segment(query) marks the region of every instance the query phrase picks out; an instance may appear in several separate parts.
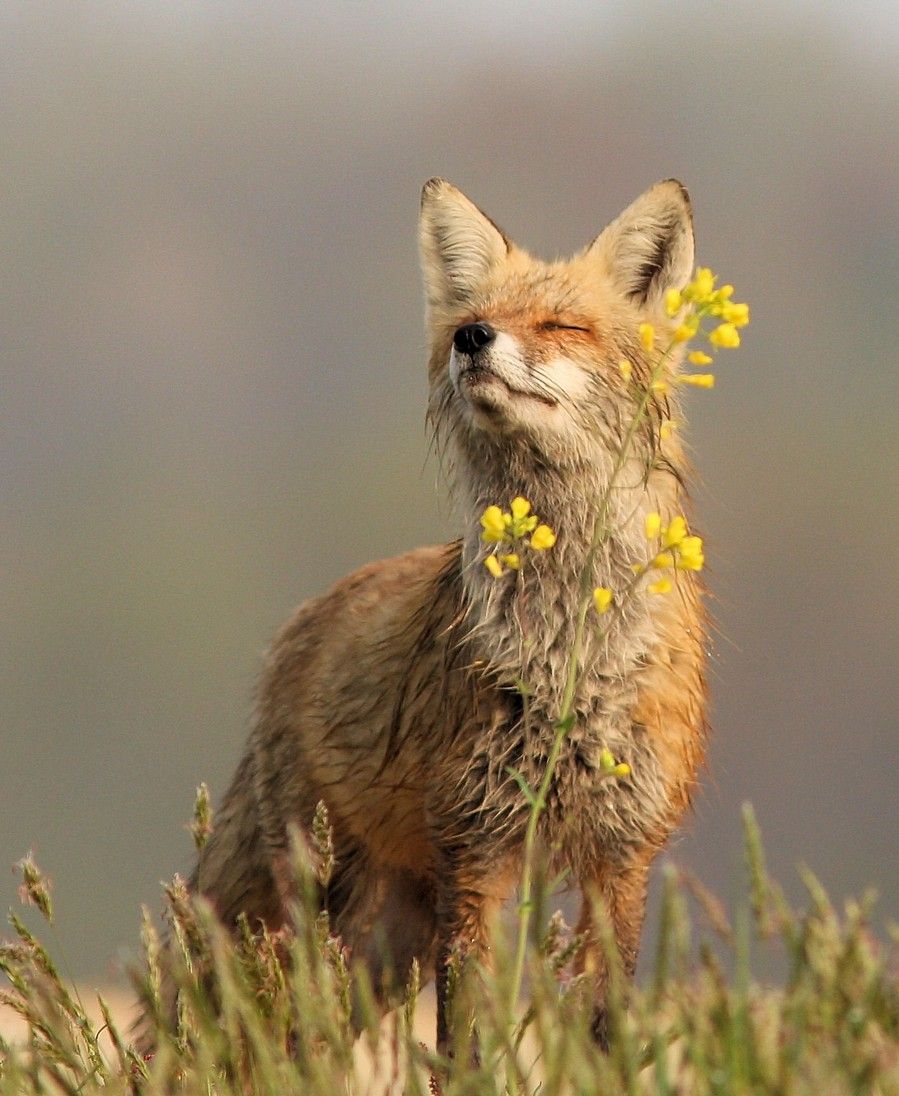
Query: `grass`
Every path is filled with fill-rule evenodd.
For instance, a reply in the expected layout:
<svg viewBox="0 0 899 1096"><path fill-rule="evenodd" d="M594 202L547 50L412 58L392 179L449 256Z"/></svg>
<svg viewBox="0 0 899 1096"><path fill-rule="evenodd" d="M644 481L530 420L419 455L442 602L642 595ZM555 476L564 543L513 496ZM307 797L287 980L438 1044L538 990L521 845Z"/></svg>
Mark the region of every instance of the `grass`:
<svg viewBox="0 0 899 1096"><path fill-rule="evenodd" d="M612 978L612 1042L607 1056L596 1048L589 1035L590 1013L582 984L565 973L577 944L558 914L545 918L547 896L537 881L527 958L529 988L525 1011L510 1025L507 999L517 977L517 940L497 932L494 971L457 971L453 1001L457 1045L452 1063L421 1044L412 1026L419 986L415 970L400 1006L382 1020L363 976L350 969L350 961L315 903L315 880L303 861L297 864L306 898L295 907L291 932L256 934L244 923L235 939L217 923L210 908L177 881L167 890L174 946L167 952L148 916L142 929L146 968L134 977L158 1050L145 1060L100 1001L103 1024L94 1023L42 944L13 913L14 940L0 946L0 967L11 982L5 999L27 1022L28 1039L14 1046L0 1043L0 1094L64 1093L311 1094L398 1092L417 1094L595 1093L620 1094L859 1093L899 1093L899 986L895 948L876 940L868 925L870 901L852 902L838 913L812 875L806 874L807 909L793 909L767 874L753 816L746 810L746 836L749 888L745 906L732 918L698 883L667 871L654 969L645 984L627 988L620 977ZM784 984L768 986L753 978L751 954L759 940L777 943L787 956ZM180 993L175 1018L160 1003L160 961L168 953ZM52 911L40 872L28 861L24 891L51 920ZM481 1065L471 1053L470 1014L476 1016ZM699 935L692 926L697 910L708 929ZM605 943L617 972L611 933Z"/></svg>

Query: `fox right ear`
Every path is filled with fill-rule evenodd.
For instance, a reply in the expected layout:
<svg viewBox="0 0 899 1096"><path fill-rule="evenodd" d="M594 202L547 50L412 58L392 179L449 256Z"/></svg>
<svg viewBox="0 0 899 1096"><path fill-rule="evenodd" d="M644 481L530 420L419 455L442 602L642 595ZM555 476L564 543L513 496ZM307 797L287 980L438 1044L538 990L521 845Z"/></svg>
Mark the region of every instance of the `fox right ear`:
<svg viewBox="0 0 899 1096"><path fill-rule="evenodd" d="M420 223L420 244L422 267L427 299L431 306L464 304L483 281L493 266L509 253L510 243L500 229L458 189L443 179L435 178L427 182L422 191Z"/></svg>
<svg viewBox="0 0 899 1096"><path fill-rule="evenodd" d="M663 299L666 290L673 288L681 289L689 280L692 270L694 247L691 206L687 190L678 180L670 179L657 184L644 193L613 221L587 249L587 254L598 258L625 293L639 302L654 305Z"/></svg>

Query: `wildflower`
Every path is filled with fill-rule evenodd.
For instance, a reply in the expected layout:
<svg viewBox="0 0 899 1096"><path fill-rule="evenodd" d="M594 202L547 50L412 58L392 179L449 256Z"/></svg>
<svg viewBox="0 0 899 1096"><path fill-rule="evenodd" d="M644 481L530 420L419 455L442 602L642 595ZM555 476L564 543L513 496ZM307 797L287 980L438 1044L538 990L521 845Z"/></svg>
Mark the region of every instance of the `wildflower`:
<svg viewBox="0 0 899 1096"><path fill-rule="evenodd" d="M721 314L724 321L732 324L736 327L744 326L749 323L749 306L745 303L726 303L723 308Z"/></svg>
<svg viewBox="0 0 899 1096"><path fill-rule="evenodd" d="M647 352L651 352L654 348L655 336L655 331L652 324L644 322L640 324L638 329L640 342L643 349Z"/></svg>
<svg viewBox="0 0 899 1096"><path fill-rule="evenodd" d="M681 308L683 304L683 297L681 291L675 288L667 290L665 297L665 306L668 317L674 317Z"/></svg>
<svg viewBox="0 0 899 1096"><path fill-rule="evenodd" d="M644 526L647 540L653 540L658 537L661 527L661 515L656 512L652 512L646 515Z"/></svg>
<svg viewBox="0 0 899 1096"><path fill-rule="evenodd" d="M500 506L492 505L486 508L480 520L483 529L482 538L487 543L499 542L505 539L506 527Z"/></svg>
<svg viewBox="0 0 899 1096"><path fill-rule="evenodd" d="M612 772L616 766L616 761L612 752L607 748L603 748L600 752L598 757L600 768L605 772Z"/></svg>
<svg viewBox="0 0 899 1096"><path fill-rule="evenodd" d="M536 550L546 550L552 547L556 542L556 535L548 525L544 524L539 524L534 530L530 540L530 546Z"/></svg>
<svg viewBox="0 0 899 1096"><path fill-rule="evenodd" d="M617 777L623 777L629 775L631 771L629 764L617 762L612 752L607 748L603 748L600 752L598 758L600 768L604 774Z"/></svg>
<svg viewBox="0 0 899 1096"><path fill-rule="evenodd" d="M677 559L675 565L678 569L697 571L701 570L704 564L703 544L701 536L687 536L682 539L677 548Z"/></svg>
<svg viewBox="0 0 899 1096"><path fill-rule="evenodd" d="M674 557L671 552L665 551L657 554L650 563L651 568L660 570L674 566Z"/></svg>
<svg viewBox="0 0 899 1096"><path fill-rule="evenodd" d="M495 578L501 577L503 573L503 567L499 560L495 555L492 554L487 556L484 562L485 566L491 575Z"/></svg>
<svg viewBox="0 0 899 1096"><path fill-rule="evenodd" d="M678 383L696 387L706 388L708 389L714 387L715 379L715 375L710 373L703 374L686 374L679 377Z"/></svg>
<svg viewBox="0 0 899 1096"><path fill-rule="evenodd" d="M684 516L676 516L668 525L664 532L662 539L663 547L668 548L678 546L682 543L687 534L687 525Z"/></svg>
<svg viewBox="0 0 899 1096"><path fill-rule="evenodd" d="M681 343L688 342L695 335L698 328L698 322L696 323L685 323L678 326L673 333L672 338L675 343Z"/></svg>
<svg viewBox="0 0 899 1096"><path fill-rule="evenodd" d="M672 584L670 579L663 577L648 585L648 589L651 593L658 594L666 594L670 592L672 588Z"/></svg>
<svg viewBox="0 0 899 1096"><path fill-rule="evenodd" d="M595 607L598 613L604 614L611 608L614 598L613 592L609 588L601 587L596 587L593 592L593 598Z"/></svg>
<svg viewBox="0 0 899 1096"><path fill-rule="evenodd" d="M526 499L518 495L510 504L510 512L505 512L497 505L487 506L480 519L482 527L481 539L487 543L507 546L510 550L498 556L495 551L485 559L485 566L495 578L504 573L504 565L513 570L520 570L521 558L517 549L525 538L530 535L529 546L536 550L545 550L553 546L556 540L555 534L547 524L539 524L539 518L531 512L531 503Z"/></svg>
<svg viewBox="0 0 899 1096"><path fill-rule="evenodd" d="M708 303L714 291L715 276L710 269L699 267L696 272L694 279L685 290L685 295L690 300L700 305Z"/></svg>
<svg viewBox="0 0 899 1096"><path fill-rule="evenodd" d="M506 528L506 539L515 540L533 531L538 523L537 517L531 513L531 503L522 497L518 496L510 504L511 514L503 514L503 518Z"/></svg>
<svg viewBox="0 0 899 1096"><path fill-rule="evenodd" d="M669 386L665 380L658 379L653 381L650 387L651 391L659 395L663 395L668 392Z"/></svg>
<svg viewBox="0 0 899 1096"><path fill-rule="evenodd" d="M660 439L667 439L677 427L677 423L673 420L667 419L660 425L659 434Z"/></svg>
<svg viewBox="0 0 899 1096"><path fill-rule="evenodd" d="M709 340L713 345L724 348L735 348L740 346L740 335L733 323L726 322L721 324L709 334Z"/></svg>
<svg viewBox="0 0 899 1096"><path fill-rule="evenodd" d="M621 375L625 381L630 381L632 374L632 363L626 360L620 360L618 367Z"/></svg>
<svg viewBox="0 0 899 1096"><path fill-rule="evenodd" d="M707 365L713 363L713 358L709 355L699 350L691 352L688 356L688 360L691 364L698 365Z"/></svg>

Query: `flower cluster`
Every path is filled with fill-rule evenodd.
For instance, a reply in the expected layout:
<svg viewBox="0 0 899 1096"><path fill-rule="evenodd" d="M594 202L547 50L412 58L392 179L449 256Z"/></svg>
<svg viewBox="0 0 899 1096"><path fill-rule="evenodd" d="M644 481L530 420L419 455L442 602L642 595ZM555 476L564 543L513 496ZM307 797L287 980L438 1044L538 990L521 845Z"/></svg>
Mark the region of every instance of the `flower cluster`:
<svg viewBox="0 0 899 1096"><path fill-rule="evenodd" d="M531 513L531 503L519 495L511 501L509 513L495 505L487 506L480 520L482 528L481 538L485 543L497 545L495 549L485 560L485 566L495 578L501 577L507 567L511 570L519 570L521 565L521 549L525 547L537 551L549 550L556 543L556 535L548 525L540 522L537 516Z"/></svg>
<svg viewBox="0 0 899 1096"><path fill-rule="evenodd" d="M685 517L678 515L663 527L661 517L657 512L647 514L645 521L645 533L647 540L655 545L657 551L647 565L635 565L634 571L637 576L651 570L663 572L680 570L699 571L704 567L703 541L701 537L689 534ZM673 583L668 575L663 574L648 586L650 592L661 594L670 592Z"/></svg>
<svg viewBox="0 0 899 1096"><path fill-rule="evenodd" d="M647 540L653 545L655 553L648 563L633 565L634 579L617 600L611 588L600 586L593 589L593 601L596 611L601 615L610 611L617 601L624 600L642 575L652 571L661 572L647 587L650 592L657 594L669 593L673 587L672 579L665 571L700 571L704 565L703 542L701 536L689 534L686 519L681 515L675 516L668 524L663 526L660 513L652 512L646 516L644 529Z"/></svg>
<svg viewBox="0 0 899 1096"><path fill-rule="evenodd" d="M730 284L715 288L716 277L709 268L699 267L691 282L683 290L671 289L666 293L665 307L668 318L680 320L671 337L671 346L661 354L659 365L665 360L674 346L687 343L701 333L705 334L712 349L733 349L741 346L739 328L746 326L750 321L749 305L731 301L734 289ZM715 377L714 373L690 372L672 377L663 377L657 367L648 387L655 395L664 395L672 384L684 385L701 388L714 387ZM644 322L639 325L638 336L641 347L648 354L657 349L657 333L652 323ZM692 366L709 366L714 360L711 354L702 350L693 350L687 354L687 362ZM623 360L618 364L625 381L630 381L633 367L631 362ZM708 319L716 322L710 330L703 331L703 321Z"/></svg>

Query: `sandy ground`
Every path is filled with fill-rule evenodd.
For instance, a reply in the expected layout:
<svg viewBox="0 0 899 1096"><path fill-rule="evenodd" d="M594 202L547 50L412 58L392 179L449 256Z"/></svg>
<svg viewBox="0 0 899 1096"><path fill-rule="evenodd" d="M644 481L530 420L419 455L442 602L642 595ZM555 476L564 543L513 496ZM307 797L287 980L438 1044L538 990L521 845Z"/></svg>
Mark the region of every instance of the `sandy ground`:
<svg viewBox="0 0 899 1096"><path fill-rule="evenodd" d="M127 1032L134 1018L133 994L124 986L95 987L82 985L77 987L78 994L91 1020L99 1026L103 1022L97 999L98 991L111 1010L114 1021L123 1033ZM0 1004L0 1033L7 1041L16 1042L24 1039L26 1032L26 1024L11 1008ZM104 1050L109 1051L110 1047L108 1041L104 1046Z"/></svg>

